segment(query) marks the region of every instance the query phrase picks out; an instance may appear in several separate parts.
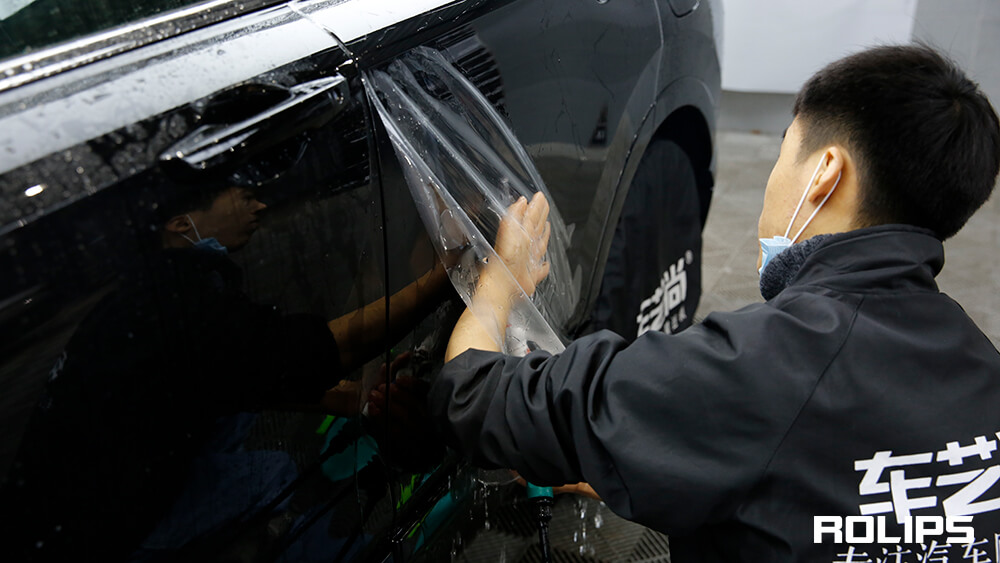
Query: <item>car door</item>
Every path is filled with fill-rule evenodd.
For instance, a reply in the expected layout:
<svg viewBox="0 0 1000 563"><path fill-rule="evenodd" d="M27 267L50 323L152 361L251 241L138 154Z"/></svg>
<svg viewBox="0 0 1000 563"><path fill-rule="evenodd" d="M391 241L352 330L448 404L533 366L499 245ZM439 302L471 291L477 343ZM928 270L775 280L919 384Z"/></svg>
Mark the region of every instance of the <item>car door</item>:
<svg viewBox="0 0 1000 563"><path fill-rule="evenodd" d="M655 100L662 42L658 6L652 2L454 2L434 1L403 3L355 0L310 11L309 16L336 35L364 70L381 70L419 46L439 54L474 86L515 133L550 188L556 206L578 231L569 248L571 269L567 281L578 293L585 274L595 267L598 243L627 158L641 121ZM499 486L514 481L508 472L481 474L448 457L435 467L396 467L392 494L397 498L393 524L381 540L397 559L440 560L461 550L462 543L490 522L489 513L520 494L517 488ZM378 155L386 212L387 281L390 307L403 291L435 265L434 243L422 224L397 156L383 129L376 120ZM431 379L440 366L450 329L465 306L455 297L434 308L430 307L417 325L393 344L392 357L405 356L399 366L416 376ZM530 524L525 536L510 540L522 546L535 536ZM410 450L390 457L413 456L417 437L410 439ZM429 304L441 300L429 291L421 300ZM574 301L562 317L565 321L573 311ZM432 451L440 445L430 443L423 446Z"/></svg>
<svg viewBox="0 0 1000 563"><path fill-rule="evenodd" d="M359 555L392 509L376 443L364 430L360 413L368 390L378 383L385 350L383 213L370 124L355 65L333 36L291 6L265 2L164 2L123 11L113 2L88 5L87 19L56 26L51 17L72 18L75 4L43 0L0 15L4 29L20 29L0 59L0 365L0 418L5 431L0 448L3 517L2 550L16 559L49 560L71 554L104 560L151 557L209 560L349 560ZM241 236L211 226L218 218L241 220Z"/></svg>

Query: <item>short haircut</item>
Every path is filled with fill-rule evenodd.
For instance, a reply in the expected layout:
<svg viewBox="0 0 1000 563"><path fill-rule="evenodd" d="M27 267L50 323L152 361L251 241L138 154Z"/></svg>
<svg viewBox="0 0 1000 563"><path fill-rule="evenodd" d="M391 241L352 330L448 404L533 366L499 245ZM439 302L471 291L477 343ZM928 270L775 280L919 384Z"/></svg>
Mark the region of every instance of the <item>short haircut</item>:
<svg viewBox="0 0 1000 563"><path fill-rule="evenodd" d="M209 182L181 184L170 182L166 186L164 190L167 194L163 201L159 203L156 223L160 225L166 224L169 220L176 216L187 214L193 211L205 211L211 208L215 201L231 187L227 184L220 182Z"/></svg>
<svg viewBox="0 0 1000 563"><path fill-rule="evenodd" d="M860 227L891 223L902 223L931 229L942 240L954 235L989 197L995 185L1000 164L1000 124L991 103L961 69L927 45L879 46L841 59L820 70L802 87L792 110L803 128L799 158L803 158L831 144L846 146L857 163L861 200L856 222Z"/></svg>

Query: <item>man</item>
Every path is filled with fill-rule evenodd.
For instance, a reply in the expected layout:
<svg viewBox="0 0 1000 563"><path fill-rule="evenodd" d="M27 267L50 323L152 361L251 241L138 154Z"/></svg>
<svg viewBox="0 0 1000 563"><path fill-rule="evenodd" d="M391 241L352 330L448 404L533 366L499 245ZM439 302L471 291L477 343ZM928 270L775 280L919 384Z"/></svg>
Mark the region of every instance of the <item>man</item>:
<svg viewBox="0 0 1000 563"><path fill-rule="evenodd" d="M7 527L4 546L18 560L64 560L73 557L120 561L133 554L185 488L196 460L205 468L237 450L253 419L241 414L281 403L320 404L343 372L337 344L324 318L305 315L284 316L268 306L252 302L242 291L242 270L227 257L250 242L264 206L246 187L215 184L189 187L159 206L156 247L118 276L116 287L83 320L68 343L31 418L2 498L3 511L16 526ZM294 465L274 453L267 474L240 474L241 495L215 494L215 485L198 484L205 505L213 501L214 515L192 508L191 529L222 522L257 502L279 482L294 477ZM189 538L174 530L169 539L179 545Z"/></svg>
<svg viewBox="0 0 1000 563"><path fill-rule="evenodd" d="M523 358L505 357L469 312L454 330L446 366L430 393L430 407L449 443L485 467L512 467L534 484L549 485L586 481L616 513L671 535L675 561L889 561L957 559L987 548L1000 534L1000 433L1000 354L954 301L939 292L933 279L944 263L941 241L953 235L990 195L1000 166L1000 126L990 103L958 69L926 46L878 47L833 63L812 77L799 93L779 157L769 179L759 223L761 290L767 302L724 314L716 313L679 335L646 333L631 344L606 331L579 339L558 356L536 351ZM538 196L531 203L517 202L498 237L497 249L528 294L546 269L532 266L543 251L546 202ZM488 268L482 272L476 301L503 316L515 289ZM975 516L969 533L946 533L931 516ZM822 533L814 537L814 518L820 516ZM854 528L837 519L854 515ZM950 520L947 531L966 525Z"/></svg>
<svg viewBox="0 0 1000 563"><path fill-rule="evenodd" d="M271 306L254 302L243 292L243 271L227 256L247 245L258 228L260 214L266 207L249 188L219 181L190 186L158 207L156 250L143 255L79 325L61 357L31 418L7 483L0 490L0 512L8 523L0 534L0 545L17 560L52 561L80 558L109 561L131 558L196 558L226 545L201 538L240 521L275 498L297 475L295 463L284 451L246 451L242 446L259 410L266 408L296 408L350 417L360 413L362 383L341 378L384 351L385 340L407 329L450 293L446 275L441 264L394 295L388 328L385 298L330 321L316 314L283 314ZM185 545L192 553L177 554Z"/></svg>

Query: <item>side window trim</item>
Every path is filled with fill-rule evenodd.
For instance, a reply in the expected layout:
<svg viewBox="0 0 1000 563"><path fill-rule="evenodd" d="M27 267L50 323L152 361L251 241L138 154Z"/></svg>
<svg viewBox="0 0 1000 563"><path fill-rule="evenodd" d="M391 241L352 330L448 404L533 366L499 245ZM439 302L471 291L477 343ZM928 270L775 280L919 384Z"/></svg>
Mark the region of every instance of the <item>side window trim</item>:
<svg viewBox="0 0 1000 563"><path fill-rule="evenodd" d="M191 31L275 5L281 4L284 0L214 0L126 24L52 46L44 47L22 56L0 61L0 93L75 68L101 60Z"/></svg>

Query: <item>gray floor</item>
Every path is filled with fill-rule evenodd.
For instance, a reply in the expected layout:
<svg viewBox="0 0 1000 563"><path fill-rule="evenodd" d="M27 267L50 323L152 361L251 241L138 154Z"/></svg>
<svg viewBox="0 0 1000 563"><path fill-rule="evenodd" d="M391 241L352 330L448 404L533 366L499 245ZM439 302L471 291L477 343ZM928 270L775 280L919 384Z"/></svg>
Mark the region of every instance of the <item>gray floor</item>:
<svg viewBox="0 0 1000 563"><path fill-rule="evenodd" d="M757 289L758 276L755 265L758 250L757 221L762 204L764 187L779 150L780 140L778 136L730 132L720 132L717 142L719 161L716 189L704 235L703 296L696 318L700 319L712 311L728 311L762 300ZM961 232L946 243L946 264L938 279L940 288L960 303L996 346L1000 346L1000 262L997 257L1000 246L1000 196L995 196L975 215Z"/></svg>

